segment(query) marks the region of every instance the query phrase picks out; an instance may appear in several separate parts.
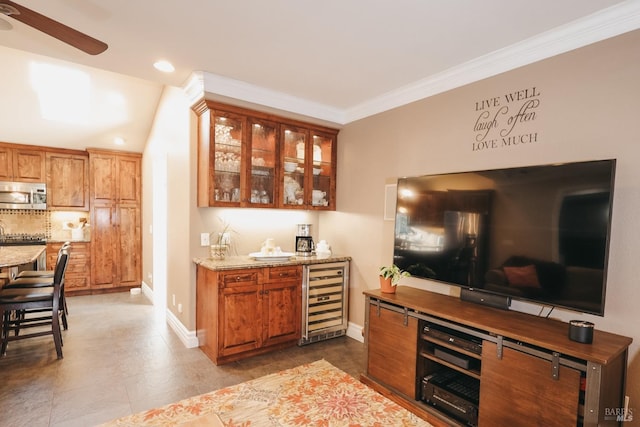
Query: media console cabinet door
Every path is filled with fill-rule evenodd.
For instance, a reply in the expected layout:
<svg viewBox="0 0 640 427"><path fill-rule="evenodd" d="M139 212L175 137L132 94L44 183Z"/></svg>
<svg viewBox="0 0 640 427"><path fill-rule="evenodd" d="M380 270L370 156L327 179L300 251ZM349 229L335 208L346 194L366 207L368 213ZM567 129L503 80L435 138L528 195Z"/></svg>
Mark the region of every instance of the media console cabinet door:
<svg viewBox="0 0 640 427"><path fill-rule="evenodd" d="M373 303L369 307L369 319L367 373L371 378L378 380L413 399L416 397L416 370L417 352L418 320L413 317L408 317L405 325L405 315L394 311L383 308L378 309Z"/></svg>
<svg viewBox="0 0 640 427"><path fill-rule="evenodd" d="M503 358L498 360L496 343L483 341L482 364L480 387L479 426L529 426L533 425L549 427L556 426L561 427L577 425L580 385L580 371L560 365L558 379L552 378L552 362L509 348L503 348Z"/></svg>

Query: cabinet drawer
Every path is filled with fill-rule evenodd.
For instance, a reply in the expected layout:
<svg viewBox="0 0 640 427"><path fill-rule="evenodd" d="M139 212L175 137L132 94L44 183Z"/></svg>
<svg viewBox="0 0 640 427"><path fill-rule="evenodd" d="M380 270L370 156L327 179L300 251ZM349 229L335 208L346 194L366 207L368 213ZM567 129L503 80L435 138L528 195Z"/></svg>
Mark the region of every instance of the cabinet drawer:
<svg viewBox="0 0 640 427"><path fill-rule="evenodd" d="M299 278L301 275L301 268L298 266L289 266L285 267L272 267L267 269L268 280L275 280L295 278Z"/></svg>
<svg viewBox="0 0 640 427"><path fill-rule="evenodd" d="M258 269L254 271L239 271L224 273L220 273L220 282L223 287L238 286L243 286L249 284L254 284L258 283L260 277L260 273Z"/></svg>

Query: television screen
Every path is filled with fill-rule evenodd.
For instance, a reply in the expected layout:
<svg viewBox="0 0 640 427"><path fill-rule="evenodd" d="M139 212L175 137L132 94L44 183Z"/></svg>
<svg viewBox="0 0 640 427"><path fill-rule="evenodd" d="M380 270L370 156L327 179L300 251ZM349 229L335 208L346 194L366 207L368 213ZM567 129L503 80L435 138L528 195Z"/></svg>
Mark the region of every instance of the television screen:
<svg viewBox="0 0 640 427"><path fill-rule="evenodd" d="M606 275L615 168L615 159L456 173L446 173L398 179L394 249L394 263L414 276L477 290L598 315L604 315Z"/></svg>

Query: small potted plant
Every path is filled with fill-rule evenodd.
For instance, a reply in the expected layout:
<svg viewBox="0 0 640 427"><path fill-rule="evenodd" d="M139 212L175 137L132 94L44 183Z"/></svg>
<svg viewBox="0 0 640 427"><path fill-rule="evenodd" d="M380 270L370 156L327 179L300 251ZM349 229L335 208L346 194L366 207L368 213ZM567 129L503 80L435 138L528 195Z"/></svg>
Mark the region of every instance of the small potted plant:
<svg viewBox="0 0 640 427"><path fill-rule="evenodd" d="M409 272L402 270L394 264L388 266L382 266L379 271L381 291L384 293L395 293L397 285L401 278L410 276Z"/></svg>

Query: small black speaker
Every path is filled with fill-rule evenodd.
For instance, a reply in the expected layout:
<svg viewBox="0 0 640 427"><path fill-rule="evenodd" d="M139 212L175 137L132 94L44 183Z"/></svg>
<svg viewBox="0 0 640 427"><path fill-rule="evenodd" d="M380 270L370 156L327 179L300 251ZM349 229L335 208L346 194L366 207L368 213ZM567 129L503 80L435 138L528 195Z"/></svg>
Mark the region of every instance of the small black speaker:
<svg viewBox="0 0 640 427"><path fill-rule="evenodd" d="M587 344L591 344L593 340L594 324L590 322L578 320L571 320L569 323L569 339L578 342Z"/></svg>

